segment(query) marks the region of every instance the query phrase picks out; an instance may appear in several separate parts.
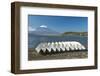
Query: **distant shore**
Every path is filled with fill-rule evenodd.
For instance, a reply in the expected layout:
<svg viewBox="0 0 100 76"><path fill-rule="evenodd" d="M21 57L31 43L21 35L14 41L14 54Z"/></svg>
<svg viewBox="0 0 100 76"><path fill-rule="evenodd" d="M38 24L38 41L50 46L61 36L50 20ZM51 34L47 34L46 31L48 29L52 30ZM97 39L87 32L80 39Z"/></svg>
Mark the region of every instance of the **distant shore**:
<svg viewBox="0 0 100 76"><path fill-rule="evenodd" d="M55 36L59 37L66 36L82 36L87 37L88 35L88 33L86 32L63 32L65 33L57 34L51 34L39 35L42 36L51 36L49 37ZM34 33L34 35L35 35L35 34Z"/></svg>
<svg viewBox="0 0 100 76"><path fill-rule="evenodd" d="M89 34L86 32L65 32L61 35L72 35L83 36L87 36Z"/></svg>

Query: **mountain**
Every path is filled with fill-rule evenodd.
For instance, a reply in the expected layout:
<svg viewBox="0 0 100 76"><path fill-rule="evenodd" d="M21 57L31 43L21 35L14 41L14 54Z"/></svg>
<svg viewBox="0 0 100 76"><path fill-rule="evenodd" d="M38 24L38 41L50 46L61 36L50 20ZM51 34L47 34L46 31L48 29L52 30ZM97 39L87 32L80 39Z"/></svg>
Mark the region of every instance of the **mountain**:
<svg viewBox="0 0 100 76"><path fill-rule="evenodd" d="M60 34L60 33L53 30L47 27L42 25L42 26L39 27L32 31L29 31L29 33L36 35L56 35Z"/></svg>

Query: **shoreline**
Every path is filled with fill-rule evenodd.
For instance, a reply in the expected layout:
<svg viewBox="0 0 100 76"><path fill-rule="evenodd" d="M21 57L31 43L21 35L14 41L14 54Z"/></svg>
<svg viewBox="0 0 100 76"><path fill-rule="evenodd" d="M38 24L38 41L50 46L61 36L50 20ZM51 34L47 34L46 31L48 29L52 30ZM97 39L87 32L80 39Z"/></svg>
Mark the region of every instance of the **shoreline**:
<svg viewBox="0 0 100 76"><path fill-rule="evenodd" d="M62 59L79 59L88 58L88 51L87 50L83 51L73 51L62 53L50 54L46 55L42 55L38 53L34 50L30 49L31 50L27 50L29 51L28 54L28 59L29 61L34 60L49 60Z"/></svg>

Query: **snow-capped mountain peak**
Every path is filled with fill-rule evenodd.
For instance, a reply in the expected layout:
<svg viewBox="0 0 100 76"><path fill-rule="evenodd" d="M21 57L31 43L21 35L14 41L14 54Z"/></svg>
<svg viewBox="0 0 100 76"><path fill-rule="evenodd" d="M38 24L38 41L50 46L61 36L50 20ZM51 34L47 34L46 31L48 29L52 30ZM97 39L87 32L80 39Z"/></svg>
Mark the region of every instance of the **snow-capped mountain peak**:
<svg viewBox="0 0 100 76"><path fill-rule="evenodd" d="M46 25L42 25L39 27L46 28L48 27Z"/></svg>
<svg viewBox="0 0 100 76"><path fill-rule="evenodd" d="M45 25L42 25L36 28L36 29L32 31L33 30L29 31L29 33L37 35L53 35L60 34L60 33L53 30L49 28Z"/></svg>

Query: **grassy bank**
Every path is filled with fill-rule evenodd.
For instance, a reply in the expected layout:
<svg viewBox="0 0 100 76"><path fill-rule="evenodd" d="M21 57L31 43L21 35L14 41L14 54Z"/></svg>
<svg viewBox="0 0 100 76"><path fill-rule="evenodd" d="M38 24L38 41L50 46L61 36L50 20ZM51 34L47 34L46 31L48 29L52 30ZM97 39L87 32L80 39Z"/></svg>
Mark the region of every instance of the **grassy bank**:
<svg viewBox="0 0 100 76"><path fill-rule="evenodd" d="M48 60L55 59L74 59L87 58L88 56L88 51L75 51L62 53L53 54L47 55L43 55L39 54L33 49L29 49L28 52L29 50L28 55L28 60L46 60L50 59Z"/></svg>

